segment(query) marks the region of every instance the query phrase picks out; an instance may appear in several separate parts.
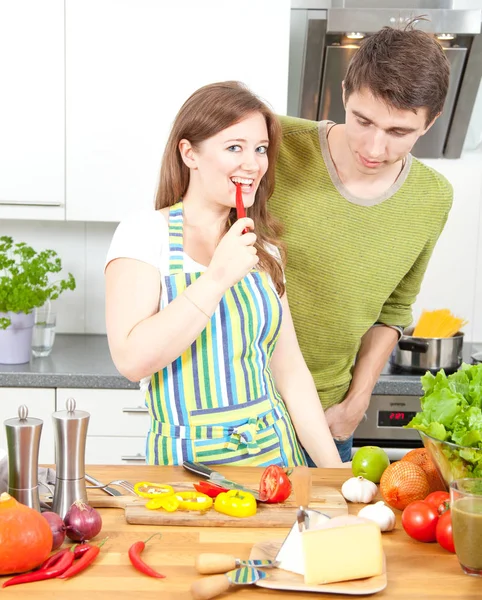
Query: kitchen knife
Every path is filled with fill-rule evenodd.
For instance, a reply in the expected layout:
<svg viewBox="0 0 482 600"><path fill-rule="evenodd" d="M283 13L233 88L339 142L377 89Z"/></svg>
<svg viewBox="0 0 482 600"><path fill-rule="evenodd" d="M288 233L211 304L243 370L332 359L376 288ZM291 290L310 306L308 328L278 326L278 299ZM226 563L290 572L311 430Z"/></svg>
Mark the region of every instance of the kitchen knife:
<svg viewBox="0 0 482 600"><path fill-rule="evenodd" d="M104 485L99 481L92 477L87 474L85 474L85 478L87 482L88 482L94 486L99 486L100 491L103 491L111 496L120 496L123 494L117 490L113 488L108 486L106 487L100 487Z"/></svg>
<svg viewBox="0 0 482 600"><path fill-rule="evenodd" d="M250 585L255 583L259 580L268 577L265 573L252 567L242 567L220 575L216 575L196 580L191 587L191 594L195 600L208 600L227 591L231 585Z"/></svg>
<svg viewBox="0 0 482 600"><path fill-rule="evenodd" d="M242 560L228 554L218 553L200 553L196 559L196 568L199 574L207 574L224 573L243 566L246 566L258 568L269 568L274 567L277 565L276 561L264 559Z"/></svg>
<svg viewBox="0 0 482 600"><path fill-rule="evenodd" d="M264 500L260 498L259 492L243 485L227 479L220 473L202 464L189 461L184 461L183 466L185 469L209 480L213 483L223 487L247 492L253 495L259 502Z"/></svg>

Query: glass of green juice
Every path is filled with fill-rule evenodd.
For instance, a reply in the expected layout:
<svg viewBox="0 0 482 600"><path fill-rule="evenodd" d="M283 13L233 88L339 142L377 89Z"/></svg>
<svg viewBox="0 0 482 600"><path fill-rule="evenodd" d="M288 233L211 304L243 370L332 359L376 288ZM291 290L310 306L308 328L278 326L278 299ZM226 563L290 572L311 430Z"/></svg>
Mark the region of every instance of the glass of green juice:
<svg viewBox="0 0 482 600"><path fill-rule="evenodd" d="M482 576L482 478L464 478L452 481L450 485L452 523L453 535L456 554L463 571L469 575Z"/></svg>

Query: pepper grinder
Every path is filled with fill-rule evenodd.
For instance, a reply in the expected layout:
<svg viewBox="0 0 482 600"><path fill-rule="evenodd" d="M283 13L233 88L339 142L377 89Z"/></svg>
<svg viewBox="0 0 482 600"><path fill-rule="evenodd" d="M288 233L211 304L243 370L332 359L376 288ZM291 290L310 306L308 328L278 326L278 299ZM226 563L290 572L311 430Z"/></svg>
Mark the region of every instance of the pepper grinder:
<svg viewBox="0 0 482 600"><path fill-rule="evenodd" d="M66 400L66 411L58 411L52 414L53 421L55 444L56 470L56 481L52 509L63 519L74 501L80 500L87 503L87 494L85 482L85 450L87 430L90 416L88 412L76 410L76 403L72 397Z"/></svg>
<svg viewBox="0 0 482 600"><path fill-rule="evenodd" d="M43 423L42 419L28 417L28 409L26 405L20 405L18 411L18 418L7 419L4 423L6 430L9 469L8 480L8 493L19 502L40 512L40 505L38 485L38 463L39 445Z"/></svg>

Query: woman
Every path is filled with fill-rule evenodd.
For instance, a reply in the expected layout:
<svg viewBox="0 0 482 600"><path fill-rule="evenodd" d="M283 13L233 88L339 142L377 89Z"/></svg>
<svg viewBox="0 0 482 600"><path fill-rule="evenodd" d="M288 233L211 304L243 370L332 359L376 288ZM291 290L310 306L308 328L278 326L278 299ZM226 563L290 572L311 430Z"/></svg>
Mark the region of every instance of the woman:
<svg viewBox="0 0 482 600"><path fill-rule="evenodd" d="M119 225L109 250L106 271L106 303L107 331L112 357L119 371L132 381L140 380L152 420L147 440L147 463L151 464L182 464L184 459L207 463L261 466L272 464L291 466L307 463L295 433L318 466L338 466L342 464L330 434L316 391L298 346L286 298L282 264L276 245L277 225L267 213L267 201L273 190L275 161L280 139L280 127L274 114L244 86L234 81L209 85L197 90L185 103L176 117L163 157L155 211L146 212ZM235 202L236 182L242 186L244 202L250 217L236 220Z"/></svg>

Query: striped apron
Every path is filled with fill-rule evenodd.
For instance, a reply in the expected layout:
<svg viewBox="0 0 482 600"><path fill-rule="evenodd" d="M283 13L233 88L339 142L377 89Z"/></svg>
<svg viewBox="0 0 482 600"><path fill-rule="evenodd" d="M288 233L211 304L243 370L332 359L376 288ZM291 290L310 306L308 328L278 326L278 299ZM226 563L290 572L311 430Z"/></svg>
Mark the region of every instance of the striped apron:
<svg viewBox="0 0 482 600"><path fill-rule="evenodd" d="M187 460L211 464L230 464L252 466L265 466L271 463L289 467L306 463L286 408L275 387L269 366L281 325L281 303L270 277L264 273L253 271L226 292L203 332L181 356L150 378L146 393L146 401L152 421L147 439L147 463L157 465L178 465ZM180 202L170 208L169 223L169 275L162 277L161 310L203 274L183 272L183 206Z"/></svg>

